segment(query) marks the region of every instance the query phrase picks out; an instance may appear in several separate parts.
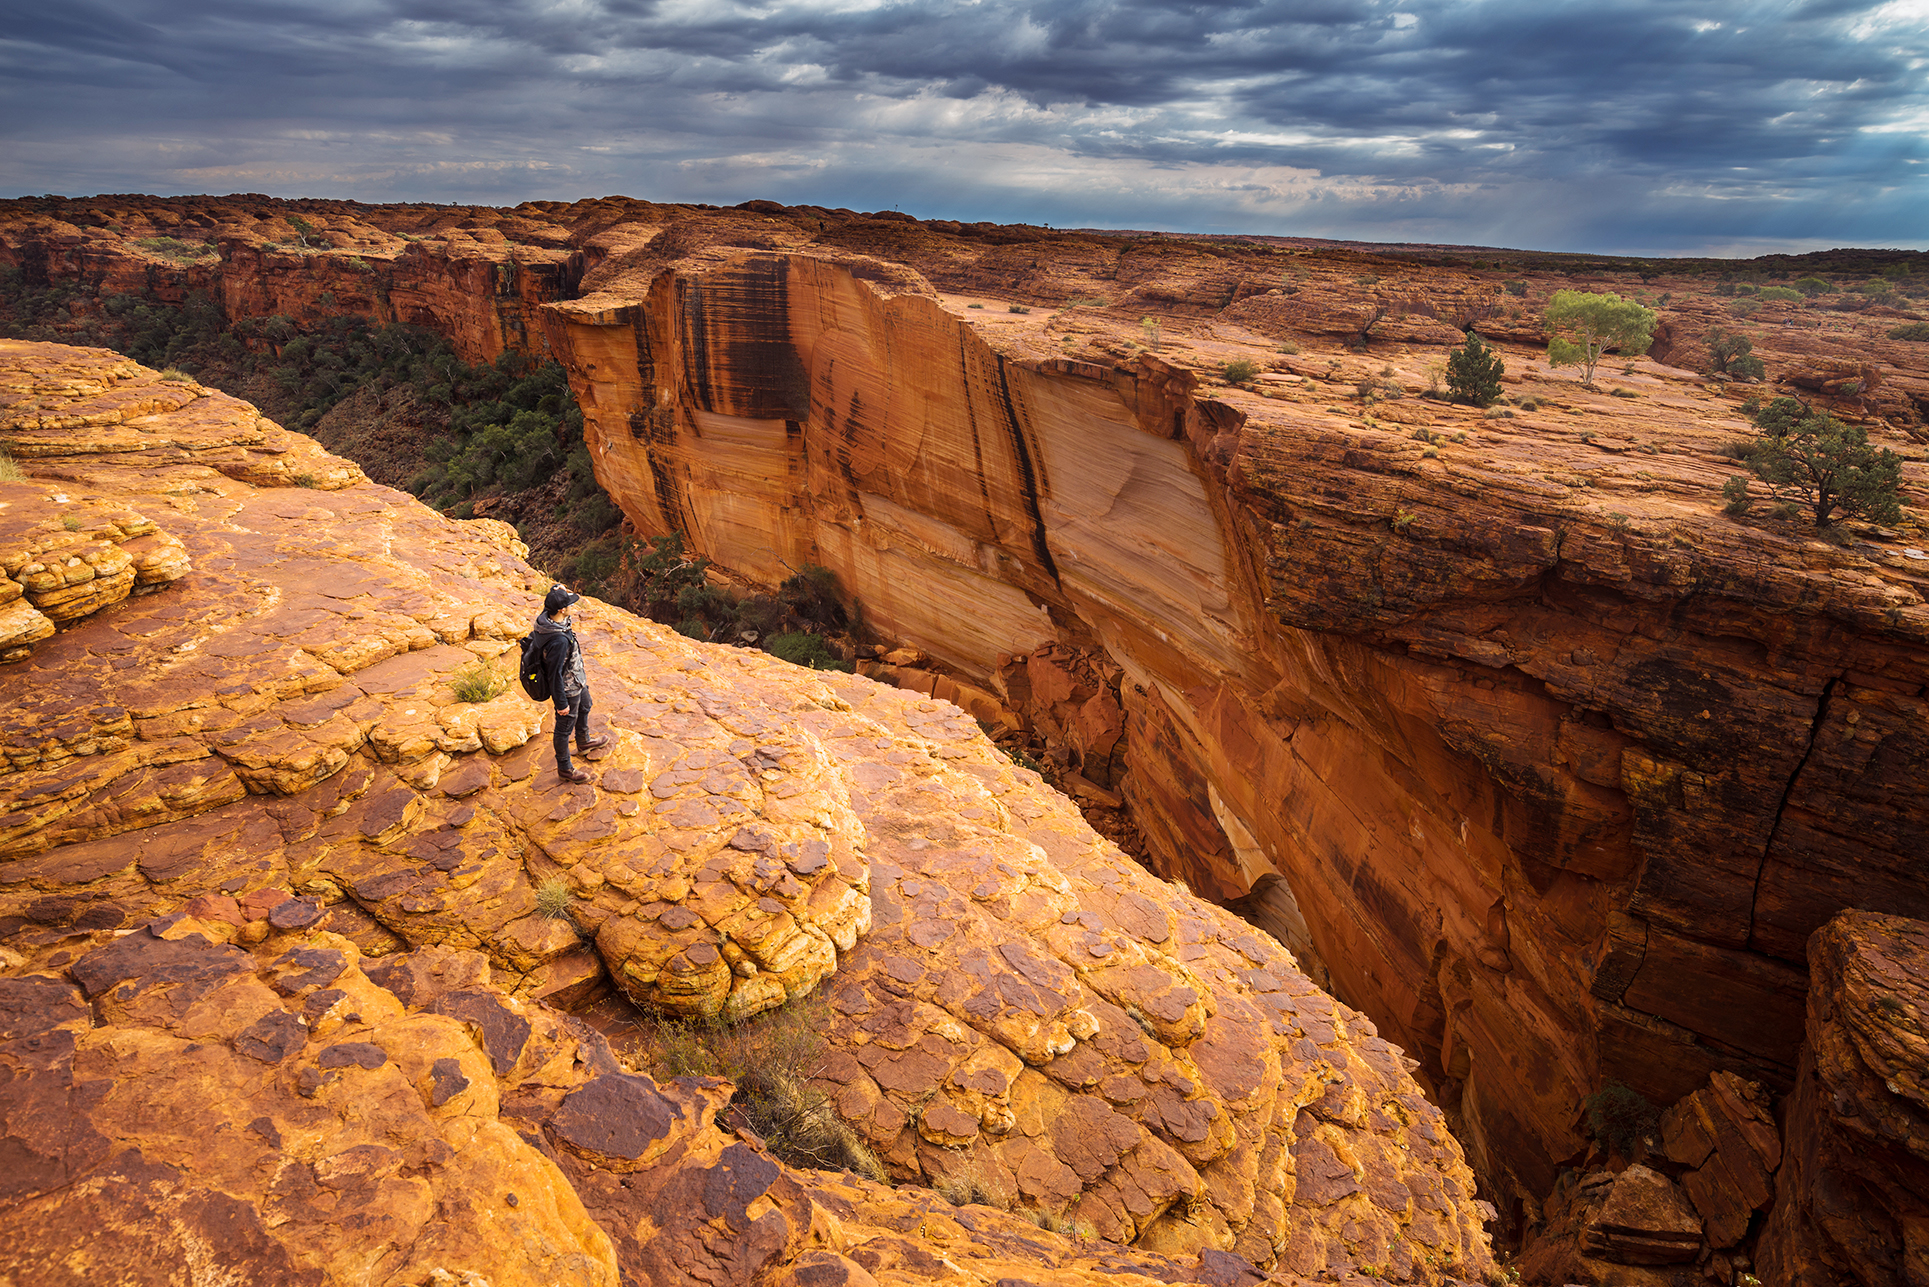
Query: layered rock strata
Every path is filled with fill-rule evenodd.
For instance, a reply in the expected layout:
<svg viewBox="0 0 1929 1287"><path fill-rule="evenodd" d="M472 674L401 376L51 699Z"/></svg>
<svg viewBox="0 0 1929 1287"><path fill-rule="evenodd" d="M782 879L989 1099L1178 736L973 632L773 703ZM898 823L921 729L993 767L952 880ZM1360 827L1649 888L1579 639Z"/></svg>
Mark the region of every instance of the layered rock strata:
<svg viewBox="0 0 1929 1287"><path fill-rule="evenodd" d="M0 583L0 663L24 660L33 644L54 634L57 624L72 621L136 594L157 591L186 573L188 562L180 542L138 511L76 504L56 486L0 480L0 571L7 575Z"/></svg>
<svg viewBox="0 0 1929 1287"><path fill-rule="evenodd" d="M320 456L306 440L299 442L255 416L251 407L187 381L144 385L127 397L108 393L114 379L134 374L136 364L122 360L98 363L77 378L78 365L65 358L11 362L0 376L0 416L10 426L1 445L12 474L21 473L16 462L66 454L60 445L79 427L104 459L128 460L133 452L157 454L141 459L202 460L234 476L260 478L313 465ZM185 575L189 563L181 542L143 513L109 502L74 497L62 488L59 470L46 470L43 479L0 478L0 654L0 663L24 660L35 643L52 635L57 627L139 594L156 591ZM312 484L337 486L357 472L337 461L305 476Z"/></svg>
<svg viewBox="0 0 1929 1287"><path fill-rule="evenodd" d="M1800 1077L1787 1105L1788 1137L1773 1210L1759 1256L1763 1281L1803 1287L1844 1284L1906 1284L1929 1279L1929 1038L1929 924L1893 916L1846 911L1816 933L1810 941L1812 980Z"/></svg>
<svg viewBox="0 0 1929 1287"><path fill-rule="evenodd" d="M73 623L1 673L9 810L0 820L0 945L30 1064L57 1046L74 1060L51 1072L49 1113L13 1125L47 1161L21 1196L47 1212L68 1183L88 1176L99 1210L124 1211L120 1257L184 1257L213 1219L247 1231L244 1256L319 1280L416 1282L431 1272L655 1277L695 1254L726 1280L782 1269L802 1284L832 1252L872 1275L1011 1277L1020 1263L1201 1281L1260 1264L1283 1279L1359 1269L1413 1283L1484 1274L1490 1264L1471 1172L1395 1046L1310 984L1276 941L1146 873L1090 831L1072 805L1005 760L956 706L853 676L804 672L760 653L708 647L588 600L578 614L608 748L581 787L554 778L537 707L516 693L463 702L455 686L500 663L546 587L503 524L453 521L342 471L336 489L258 486L188 458L93 449L108 428L76 421L66 443L28 458L29 481L166 516L193 566L171 586ZM836 1018L819 1078L901 1179L969 1174L1002 1205L1074 1222L1129 1253L1034 1242L1016 1215L955 1216L851 1182L779 1179L791 1174L707 1129L716 1088L659 1089L619 1068L538 1003L583 995L604 972L629 996L669 1013L745 1015L821 987ZM0 365L64 365L68 397L136 397L159 377L106 354L3 342ZM209 1101L238 1105L219 1177L180 1181ZM26 1266L66 1256L76 1222L20 1218ZM904 1220L865 1257L824 1229L866 1224L873 1206ZM473 967L361 963L403 949L475 952ZM297 1238L347 1202L381 1210L379 1222ZM552 1161L490 1126L505 1114L540 1123ZM445 1148L482 1130L482 1153L450 1171ZM700 1190L706 1216L667 1220ZM449 1228L416 1234L438 1203ZM695 1131L676 1159L665 1130Z"/></svg>
<svg viewBox="0 0 1929 1287"><path fill-rule="evenodd" d="M1582 1167L1564 1170L1538 1209L1533 1227L1513 1265L1525 1283L1609 1282L1625 1287L1741 1282L1753 1265L1777 1184L1783 1146L1765 1089L1718 1070L1707 1085L1656 1117L1652 1107L1619 1088L1590 1106L1600 1136Z"/></svg>
<svg viewBox="0 0 1929 1287"><path fill-rule="evenodd" d="M1289 340L1323 348L1317 369L1338 354L1348 383L1378 373L1389 351L1458 344L1470 326L1503 343L1544 347L1541 308L1555 289L1611 289L1642 297L1660 313L1651 356L1680 368L1708 370L1710 330L1745 331L1774 377L1918 431L1929 414L1929 374L1910 346L1886 335L1899 322L1920 320L1919 298L1847 292L1794 302L1720 298L1705 278L1728 267L1723 261L1636 266L1503 251L1485 260L1461 248L1397 247L1296 237L1206 238L1060 231L751 201L729 210L613 197L571 203L536 201L509 208L204 196L27 197L0 202L0 264L16 269L27 286L76 285L98 300L117 295L179 303L198 293L218 302L229 321L280 316L306 327L345 315L424 326L448 337L466 361L487 361L505 350L542 351L541 308L627 276L638 263L695 256L716 261L718 246L907 264L934 286L985 307L978 322L1116 356L1133 340L1216 369L1236 346ZM1741 271L1813 272L1800 262L1773 256ZM1911 267L1909 252L1876 253L1891 269ZM83 314L91 301L68 299Z"/></svg>
<svg viewBox="0 0 1929 1287"><path fill-rule="evenodd" d="M162 199L134 197L87 204L40 200L12 203L0 227L0 258L36 287L53 282L86 283L97 296L153 297L176 305L198 294L218 303L228 320L281 317L307 327L344 314L426 327L446 335L466 362L488 361L506 349L526 350L536 329L533 315L543 302L572 295L585 260L573 229L555 225L534 208L521 215L464 207L371 207L336 201L289 203L201 197Z"/></svg>
<svg viewBox="0 0 1929 1287"><path fill-rule="evenodd" d="M555 344L590 418L603 480L646 531L672 530L744 575L775 580L804 559L835 566L876 622L1059 739L1064 784L1097 803L1124 796L1161 870L1240 907L1423 1061L1422 1075L1463 1124L1477 1164L1537 1199L1580 1148L1579 1100L1612 1079L1671 1104L1723 1069L1783 1091L1794 1079L1809 932L1844 905L1925 913L1909 855L1922 851L1923 531L1860 531L1841 549L1717 516L1730 439L1746 431L1737 395L1700 378L1710 328L1746 329L1773 379L1907 450L1929 407L1923 348L1887 336L1915 301L1848 294L1795 302L1723 300L1685 272L1650 283L1607 268L1439 265L1302 241L1107 237L754 203L724 212L615 200L492 211L201 198L10 202L0 223L0 256L35 282L92 282L104 290L220 293L232 317L353 311L434 325L471 356ZM1604 366L1598 391L1539 361L1542 305L1559 288L1660 293L1652 359ZM1414 398L1470 324L1504 347L1511 405L1491 417ZM1249 388L1193 383L1237 358L1262 368ZM191 264L154 239L163 233L203 247ZM1911 459L1905 501L1919 500L1924 475Z"/></svg>
<svg viewBox="0 0 1929 1287"><path fill-rule="evenodd" d="M1535 406L1500 417L1412 399L1347 410L1327 384L1358 362L1265 356L1259 315L1192 331L1191 359L1257 353L1282 376L1260 390L1215 389L1149 352L1129 354L1098 313L1006 318L919 272L943 255L929 231L786 254L747 248L741 221L690 222L586 277L584 298L548 307L548 338L577 389L599 478L643 531L685 531L697 548L753 579L775 581L805 561L833 568L877 627L1024 704L1010 680L1044 652L1096 659L1119 679L1065 692L1123 707L1126 797L1162 871L1244 907L1415 1051L1483 1167L1545 1193L1558 1160L1579 1152L1578 1102L1608 1079L1672 1104L1721 1068L1786 1089L1800 1040L1806 935L1845 903L1929 911L1913 865L1929 842L1921 695L1929 672L1929 559L1892 534L1866 533L1843 549L1733 522L1718 511L1723 445L1746 427L1735 406L1687 371L1631 362L1622 399L1511 353L1512 380ZM1405 332L1376 381L1413 382L1439 335ZM1305 305L1283 294L1265 304L1282 318Z"/></svg>
<svg viewBox="0 0 1929 1287"><path fill-rule="evenodd" d="M1716 1267L1705 1248L1702 1221L1680 1188L1667 1176L1639 1163L1616 1172L1604 1169L1564 1172L1548 1196L1541 1229L1513 1267L1530 1284L1604 1283L1620 1287L1698 1287L1705 1282L1734 1283L1735 1269L1725 1261Z"/></svg>

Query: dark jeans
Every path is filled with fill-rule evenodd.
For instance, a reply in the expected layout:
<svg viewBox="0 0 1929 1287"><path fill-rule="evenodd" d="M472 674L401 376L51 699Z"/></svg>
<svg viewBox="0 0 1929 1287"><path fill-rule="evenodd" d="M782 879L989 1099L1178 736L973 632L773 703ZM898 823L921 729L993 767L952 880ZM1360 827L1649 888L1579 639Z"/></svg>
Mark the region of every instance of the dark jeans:
<svg viewBox="0 0 1929 1287"><path fill-rule="evenodd" d="M569 745L572 730L579 748L585 746L589 740L589 717L593 702L586 687L566 711L556 713L553 739L558 773L566 775L573 768Z"/></svg>

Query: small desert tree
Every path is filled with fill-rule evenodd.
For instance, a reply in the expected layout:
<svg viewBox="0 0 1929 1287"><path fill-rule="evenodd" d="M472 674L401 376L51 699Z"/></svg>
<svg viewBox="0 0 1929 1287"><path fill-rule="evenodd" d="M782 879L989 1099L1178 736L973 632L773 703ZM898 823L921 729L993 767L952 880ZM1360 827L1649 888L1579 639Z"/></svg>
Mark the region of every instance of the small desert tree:
<svg viewBox="0 0 1929 1287"><path fill-rule="evenodd" d="M1563 290L1555 292L1545 311L1545 323L1550 333L1549 362L1555 366L1573 365L1582 368L1583 383L1591 387L1594 370L1603 355L1611 350L1631 358L1649 350L1656 319L1654 312L1613 292L1597 293Z"/></svg>
<svg viewBox="0 0 1929 1287"><path fill-rule="evenodd" d="M1752 354L1752 341L1743 335L1714 328L1707 333L1706 340L1715 372L1748 379L1761 379L1765 373L1765 366L1761 359Z"/></svg>
<svg viewBox="0 0 1929 1287"><path fill-rule="evenodd" d="M1781 438L1793 433L1797 425L1817 414L1805 403L1791 396L1781 396L1774 399L1754 414L1754 423L1763 434L1771 438Z"/></svg>
<svg viewBox="0 0 1929 1287"><path fill-rule="evenodd" d="M667 624L702 615L701 608L722 606L704 597L705 590L715 592L707 583L706 573L710 563L706 556L686 554L682 532L673 532L663 536L651 538L649 553L634 557L634 568L639 584L635 596L644 614Z"/></svg>
<svg viewBox="0 0 1929 1287"><path fill-rule="evenodd" d="M1455 400L1482 407L1490 405L1501 396L1501 382L1505 367L1497 351L1485 344L1478 335L1470 332L1464 346L1450 351L1447 360L1447 383Z"/></svg>
<svg viewBox="0 0 1929 1287"><path fill-rule="evenodd" d="M1756 475L1766 481L1779 499L1799 501L1811 511L1816 528L1830 527L1836 510L1888 527L1900 521L1900 459L1894 451L1870 445L1865 429L1814 411L1791 398L1778 398L1756 417L1763 436L1747 447L1745 457ZM1745 481L1736 478L1725 491L1732 513L1745 509Z"/></svg>

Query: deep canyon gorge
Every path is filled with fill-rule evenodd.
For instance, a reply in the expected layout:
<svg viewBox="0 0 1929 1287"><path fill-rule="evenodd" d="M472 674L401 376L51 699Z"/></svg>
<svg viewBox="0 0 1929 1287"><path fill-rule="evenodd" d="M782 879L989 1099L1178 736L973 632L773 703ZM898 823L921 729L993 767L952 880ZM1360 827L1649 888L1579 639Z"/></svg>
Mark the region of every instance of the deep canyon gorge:
<svg viewBox="0 0 1929 1287"><path fill-rule="evenodd" d="M938 1178L955 1149L1005 1127L988 1183L1039 1207L1086 1203L1099 1236L1172 1257L1224 1252L1310 1276L1345 1264L1416 1282L1486 1271L1471 1176L1514 1238L1581 1209L1589 1101L1618 1086L1664 1109L1665 1151L1696 1203L1691 1261L1746 1183L1710 1180L1689 1119L1765 1124L1782 1175L1853 1166L1834 1130L1860 1058L1914 1115L1884 1167L1902 1190L1829 1223L1786 1185L1753 1192L1707 1246L1803 1281L1914 1281L1929 1255L1921 1133L1920 973L1856 984L1923 949L1912 919L1929 917L1928 345L1891 337L1920 301L1900 292L1733 307L1710 270L1477 251L1051 232L750 203L727 211L616 200L485 210L232 198L0 202L0 257L22 282L179 303L204 295L229 319L358 315L431 329L473 362L508 350L552 358L566 371L597 480L639 535L675 533L743 583L773 585L807 564L830 568L871 629L1050 735L1063 782L1124 804L1151 876L1094 838L1077 812L920 694L815 674L805 715L749 660L737 694L691 688L701 649L646 623L606 627L603 657L638 656L631 725L656 727L609 773L718 779L678 826L769 863L790 928L738 959L698 950L735 904L685 918L673 844L576 852L588 821L622 835L622 782L556 817L535 787L529 706L468 723L399 708L459 661L499 655L536 580L503 524L452 525L211 391L98 356L67 374L45 348L25 355L6 443L28 475L5 520L45 543L47 479L141 510L97 556L128 584L164 586L181 547L233 622L191 639L201 673L122 692L80 623L45 642L17 635L10 686L9 966L65 968L90 927L58 867L86 847L101 889L160 911L169 862L126 876L114 835L163 824L261 857L259 880L318 897L366 956L325 981L405 1027L411 1001L376 997L385 949L475 948L561 1002L605 972L645 1003L817 987L890 1049L949 1061L945 1112L908 1120L899 1102L937 1085L929 1068L894 1083L853 1043L838 1103L898 1174ZM1722 512L1746 398L1781 391L1829 408L1905 454L1902 525L1842 524L1843 537ZM1540 309L1561 287L1662 295L1652 350L1604 364L1593 388L1546 362ZM549 1055L575 1042L573 1082L516 1051L495 1060L504 1113L563 1132L599 1096L649 1116L588 1039L542 1023ZM208 905L191 915L218 968L153 934L172 980L221 978L249 1025L293 990L235 946L268 922ZM282 613L255 634L297 643L289 679L245 678L286 708L183 699L193 682L226 693L212 637ZM1501 347L1508 399L1488 412L1422 396L1470 327ZM500 832L576 882L593 952L533 917ZM307 543L365 570L376 612L352 627L309 602ZM432 835L450 836L448 872L483 874L442 909L392 859ZM1767 365L1766 386L1711 378L1706 335L1744 326ZM141 417L162 417L181 489L135 479ZM1064 1113L1110 1142L1092 1156L1005 1120ZM743 756L800 780L803 804L755 808ZM1044 947L971 956L999 900ZM944 979L967 977L1012 1006L973 1030ZM99 801L108 763L159 785L121 814ZM408 530L433 558L375 549L356 524ZM1365 1211L1388 1182L1421 1192L1382 1228ZM1894 1236L1887 1279L1840 1248ZM728 1150L687 1087L692 1149ZM580 1141L561 1166L577 1185L612 1153ZM800 1189L783 1242L793 1262L813 1222ZM59 398L110 402L141 389L123 412L59 411ZM519 767L492 777L466 759L484 747ZM179 585L113 610L158 613ZM119 1023L166 1027L131 996ZM272 830L242 810L288 799ZM532 1166L504 1127L501 1167ZM494 881L486 925L461 909ZM495 832L452 819L482 801ZM77 624L108 602L41 615ZM471 1013L508 1004L466 986Z"/></svg>

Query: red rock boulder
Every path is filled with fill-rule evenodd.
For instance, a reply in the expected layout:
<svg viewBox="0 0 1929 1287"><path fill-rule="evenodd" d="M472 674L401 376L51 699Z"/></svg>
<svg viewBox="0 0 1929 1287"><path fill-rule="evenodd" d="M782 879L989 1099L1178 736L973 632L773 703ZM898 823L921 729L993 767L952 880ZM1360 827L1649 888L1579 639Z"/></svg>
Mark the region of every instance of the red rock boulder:
<svg viewBox="0 0 1929 1287"><path fill-rule="evenodd" d="M1835 1287L1839 1284L1901 1285L1929 1282L1929 1038L1929 923L1893 916L1848 910L1811 936L1808 1032L1795 1090L1787 1106L1787 1152L1775 1205L1759 1256L1762 1281L1793 1287Z"/></svg>

